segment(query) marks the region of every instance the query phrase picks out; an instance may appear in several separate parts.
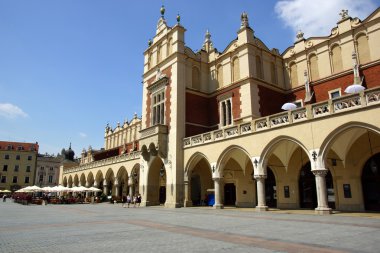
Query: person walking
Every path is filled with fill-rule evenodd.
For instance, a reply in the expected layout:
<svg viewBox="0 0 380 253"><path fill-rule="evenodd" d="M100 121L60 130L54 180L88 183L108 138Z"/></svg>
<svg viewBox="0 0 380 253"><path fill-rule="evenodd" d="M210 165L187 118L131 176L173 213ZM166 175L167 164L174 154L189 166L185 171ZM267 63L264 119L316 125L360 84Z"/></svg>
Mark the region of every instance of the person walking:
<svg viewBox="0 0 380 253"><path fill-rule="evenodd" d="M128 194L126 198L127 207L129 208L129 206L131 203L131 198L129 194Z"/></svg>
<svg viewBox="0 0 380 253"><path fill-rule="evenodd" d="M133 207L136 207L137 197L138 196L134 195L133 200Z"/></svg>
<svg viewBox="0 0 380 253"><path fill-rule="evenodd" d="M7 197L5 193L2 198L3 198L3 202L6 202L6 197Z"/></svg>
<svg viewBox="0 0 380 253"><path fill-rule="evenodd" d="M137 207L139 207L141 202L141 196L142 195L138 194L136 199L137 203Z"/></svg>

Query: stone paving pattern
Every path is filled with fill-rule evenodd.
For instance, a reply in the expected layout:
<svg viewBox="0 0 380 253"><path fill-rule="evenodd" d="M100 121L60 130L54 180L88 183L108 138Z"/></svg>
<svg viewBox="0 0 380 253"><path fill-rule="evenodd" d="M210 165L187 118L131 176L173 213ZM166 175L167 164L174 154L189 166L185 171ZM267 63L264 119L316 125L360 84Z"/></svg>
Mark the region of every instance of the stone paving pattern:
<svg viewBox="0 0 380 253"><path fill-rule="evenodd" d="M227 208L223 210L216 210L207 207L170 209L158 207L123 208L120 203L115 205L107 203L98 204L56 205L39 206L35 205L26 206L14 203L8 199L6 203L0 201L0 252L145 252L280 252L327 252L331 253L346 252L366 252L371 253L380 252L380 215L357 215L353 214L321 216L294 211L257 213L252 209L245 209Z"/></svg>

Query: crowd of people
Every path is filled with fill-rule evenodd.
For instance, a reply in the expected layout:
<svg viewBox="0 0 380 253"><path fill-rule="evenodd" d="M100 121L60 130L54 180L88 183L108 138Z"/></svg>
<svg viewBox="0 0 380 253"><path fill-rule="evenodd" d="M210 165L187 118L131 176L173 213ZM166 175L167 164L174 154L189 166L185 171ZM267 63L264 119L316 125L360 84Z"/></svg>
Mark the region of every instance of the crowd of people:
<svg viewBox="0 0 380 253"><path fill-rule="evenodd" d="M125 196L123 196L122 201L123 204L122 207L126 207L128 208L133 205L133 207L139 207L141 203L141 196L140 194L134 195L132 198L129 194Z"/></svg>

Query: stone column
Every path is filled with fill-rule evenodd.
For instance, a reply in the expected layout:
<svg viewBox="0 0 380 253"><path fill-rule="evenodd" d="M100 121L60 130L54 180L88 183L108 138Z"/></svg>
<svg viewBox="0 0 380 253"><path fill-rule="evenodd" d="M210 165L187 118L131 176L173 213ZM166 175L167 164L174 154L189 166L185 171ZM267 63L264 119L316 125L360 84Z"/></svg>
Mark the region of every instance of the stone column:
<svg viewBox="0 0 380 253"><path fill-rule="evenodd" d="M120 193L119 192L119 181L116 177L114 180L115 194L116 197L119 197Z"/></svg>
<svg viewBox="0 0 380 253"><path fill-rule="evenodd" d="M108 196L108 193L107 182L108 181L104 180L103 185L103 193Z"/></svg>
<svg viewBox="0 0 380 253"><path fill-rule="evenodd" d="M133 188L134 182L132 177L131 176L128 180L129 192L130 197L133 198L134 192L133 193Z"/></svg>
<svg viewBox="0 0 380 253"><path fill-rule="evenodd" d="M221 202L221 186L220 188L221 180L223 179L219 178L213 178L214 182L215 199L215 203L213 207L216 209L222 209L224 208L222 203Z"/></svg>
<svg viewBox="0 0 380 253"><path fill-rule="evenodd" d="M318 206L315 210L317 214L321 214L322 215L327 214L331 214L331 208L328 207L327 194L326 183L325 176L327 175L328 171L327 169L320 169L316 170L312 170L312 171L315 176L316 184L317 198L318 202Z"/></svg>
<svg viewBox="0 0 380 253"><path fill-rule="evenodd" d="M258 204L256 207L256 211L260 212L263 211L267 211L268 209L267 205L266 207L265 190L265 181L266 175L255 175L254 177L257 183L257 194Z"/></svg>
<svg viewBox="0 0 380 253"><path fill-rule="evenodd" d="M184 181L184 192L185 196L184 203L184 207L190 207L192 206L192 202L189 197L190 191L191 191L189 183L189 181Z"/></svg>
<svg viewBox="0 0 380 253"><path fill-rule="evenodd" d="M89 188L90 186L89 182L87 181L86 180L85 187ZM86 193L86 198L88 198L90 193L88 190Z"/></svg>

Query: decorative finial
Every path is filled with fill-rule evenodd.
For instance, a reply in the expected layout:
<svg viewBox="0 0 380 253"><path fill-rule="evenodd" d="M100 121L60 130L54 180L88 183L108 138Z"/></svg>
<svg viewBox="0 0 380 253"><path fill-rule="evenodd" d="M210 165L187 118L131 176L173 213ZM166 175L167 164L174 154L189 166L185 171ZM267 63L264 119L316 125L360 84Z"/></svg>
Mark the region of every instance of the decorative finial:
<svg viewBox="0 0 380 253"><path fill-rule="evenodd" d="M137 113L135 111L134 116L134 118L137 119Z"/></svg>
<svg viewBox="0 0 380 253"><path fill-rule="evenodd" d="M205 42L209 42L211 39L211 35L208 29L206 31L205 38Z"/></svg>
<svg viewBox="0 0 380 253"><path fill-rule="evenodd" d="M241 15L241 28L248 27L249 27L248 18L248 14L244 11Z"/></svg>
<svg viewBox="0 0 380 253"><path fill-rule="evenodd" d="M70 141L69 149L71 149L71 143Z"/></svg>
<svg viewBox="0 0 380 253"><path fill-rule="evenodd" d="M162 7L160 9L161 17L164 18L165 10L164 5L162 5Z"/></svg>
<svg viewBox="0 0 380 253"><path fill-rule="evenodd" d="M150 38L148 41L148 46L151 46L152 44L152 40Z"/></svg>
<svg viewBox="0 0 380 253"><path fill-rule="evenodd" d="M181 18L178 12L176 19L177 20L177 24L180 24L180 20Z"/></svg>
<svg viewBox="0 0 380 253"><path fill-rule="evenodd" d="M341 20L345 19L349 17L348 12L348 10L345 10L343 8L339 14L341 16Z"/></svg>
<svg viewBox="0 0 380 253"><path fill-rule="evenodd" d="M205 40L202 47L203 50L210 51L213 49L213 44L211 40L211 35L208 29L207 28L205 36Z"/></svg>
<svg viewBox="0 0 380 253"><path fill-rule="evenodd" d="M304 38L304 33L300 30L298 31L296 36L297 40L296 39L297 42L303 40Z"/></svg>
<svg viewBox="0 0 380 253"><path fill-rule="evenodd" d="M117 122L117 127L120 127L120 122Z"/></svg>

